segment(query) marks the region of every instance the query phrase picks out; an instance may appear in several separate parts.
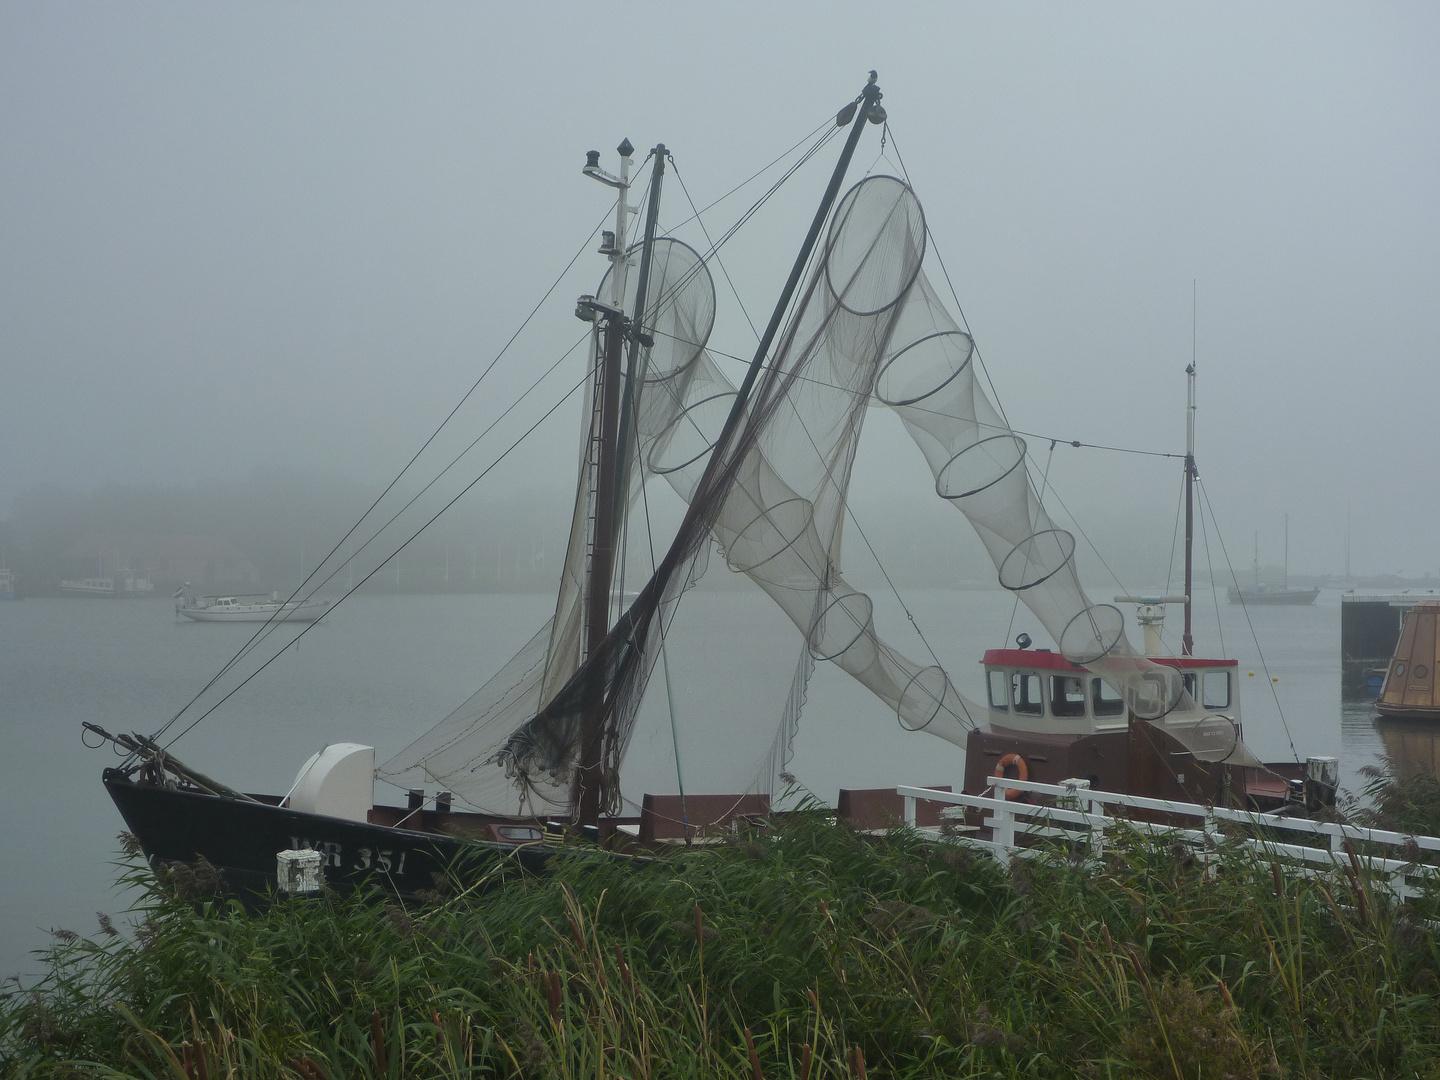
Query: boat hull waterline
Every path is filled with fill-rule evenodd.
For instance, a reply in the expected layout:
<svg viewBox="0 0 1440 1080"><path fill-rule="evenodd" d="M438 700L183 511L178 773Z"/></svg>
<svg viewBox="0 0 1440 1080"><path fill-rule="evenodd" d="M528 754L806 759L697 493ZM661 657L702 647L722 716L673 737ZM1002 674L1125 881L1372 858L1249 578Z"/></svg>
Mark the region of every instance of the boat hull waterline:
<svg viewBox="0 0 1440 1080"><path fill-rule="evenodd" d="M545 844L506 845L318 815L258 801L250 802L182 789L136 783L117 770L106 770L102 780L128 828L157 872L173 862L193 866L203 857L223 875L222 891L255 912L273 902L277 891L276 856L287 850L321 851L325 884L341 894L371 883L407 902L435 893L454 868L460 868L467 886L491 879L497 884L519 873L542 873L560 850Z"/></svg>

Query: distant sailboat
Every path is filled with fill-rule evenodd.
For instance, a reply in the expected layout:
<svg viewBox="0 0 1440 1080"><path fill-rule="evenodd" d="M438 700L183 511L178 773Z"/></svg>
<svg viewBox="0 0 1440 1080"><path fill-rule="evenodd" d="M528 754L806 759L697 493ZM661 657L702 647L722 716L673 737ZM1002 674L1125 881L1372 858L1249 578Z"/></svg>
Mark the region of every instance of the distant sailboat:
<svg viewBox="0 0 1440 1080"><path fill-rule="evenodd" d="M1251 587L1230 586L1228 590L1229 602L1247 605L1257 604L1272 605L1312 605L1320 592L1319 588L1292 587L1288 586L1288 513L1285 517L1285 547L1283 584L1279 586L1272 584L1261 584L1258 579L1258 533L1256 539L1256 551L1254 567L1255 584Z"/></svg>

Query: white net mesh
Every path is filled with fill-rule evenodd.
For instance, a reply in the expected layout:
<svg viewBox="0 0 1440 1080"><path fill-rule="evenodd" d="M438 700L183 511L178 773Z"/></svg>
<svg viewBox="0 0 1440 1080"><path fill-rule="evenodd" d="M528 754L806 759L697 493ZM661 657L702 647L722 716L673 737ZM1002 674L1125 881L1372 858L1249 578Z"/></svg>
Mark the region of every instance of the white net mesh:
<svg viewBox="0 0 1440 1080"><path fill-rule="evenodd" d="M585 670L603 683L614 736L605 751L606 769L617 771L660 639L682 591L702 572L708 537L715 540L730 570L745 574L786 613L807 646L784 708L769 770L772 777L784 764L813 661L833 662L886 702L906 729L930 731L960 745L985 710L959 695L942 669L910 660L877 635L872 600L846 583L840 567L846 492L861 425L872 396L894 409L928 461L938 494L964 513L993 559L1000 583L1024 601L1069 660L1100 675L1120 691L1137 715L1152 719L1202 759L1255 763L1228 719L1204 714L1187 695L1178 671L1146 660L1129 645L1119 609L1087 600L1076 573L1074 536L1051 521L1030 484L1024 441L1010 429L975 378L974 344L947 313L921 269L926 237L923 211L908 186L894 177L871 177L852 188L833 215L825 245L783 334L729 438L723 438L737 392L705 349L715 312L714 283L696 252L675 240L656 241L650 289L655 301L644 322L655 343L641 350L628 501L649 476L662 476L691 509L663 564ZM381 775L400 783L428 777L478 808L507 813L565 812L578 749L583 588L594 464L583 451L570 542L555 616L497 676L435 729L382 767Z"/></svg>

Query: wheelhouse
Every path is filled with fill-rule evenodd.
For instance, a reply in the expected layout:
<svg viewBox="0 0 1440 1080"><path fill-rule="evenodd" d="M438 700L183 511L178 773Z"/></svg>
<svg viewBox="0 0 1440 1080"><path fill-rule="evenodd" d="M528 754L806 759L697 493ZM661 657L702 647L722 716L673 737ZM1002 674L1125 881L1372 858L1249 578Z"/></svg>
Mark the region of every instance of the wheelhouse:
<svg viewBox="0 0 1440 1080"><path fill-rule="evenodd" d="M989 722L993 729L1076 736L1126 729L1129 722L1124 698L1103 679L1046 649L994 649L984 655ZM1181 669L1186 689L1194 700L1206 712L1220 713L1240 723L1236 660L1183 657L1149 657L1154 663Z"/></svg>

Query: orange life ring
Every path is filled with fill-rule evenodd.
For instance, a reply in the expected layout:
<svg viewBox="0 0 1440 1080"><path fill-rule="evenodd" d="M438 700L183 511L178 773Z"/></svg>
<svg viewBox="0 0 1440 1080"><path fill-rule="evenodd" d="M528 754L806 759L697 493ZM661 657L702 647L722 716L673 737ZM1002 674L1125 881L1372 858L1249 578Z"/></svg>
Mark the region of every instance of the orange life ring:
<svg viewBox="0 0 1440 1080"><path fill-rule="evenodd" d="M1000 758L993 772L993 776L1004 779L1006 767L1013 764L1016 768L1017 774L1016 778L1023 781L1029 778L1028 766L1024 758L1019 753L1011 752ZM1005 788L1005 797L1008 801L1021 798L1024 793L1019 789Z"/></svg>

